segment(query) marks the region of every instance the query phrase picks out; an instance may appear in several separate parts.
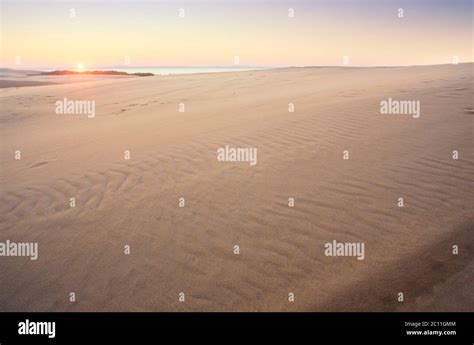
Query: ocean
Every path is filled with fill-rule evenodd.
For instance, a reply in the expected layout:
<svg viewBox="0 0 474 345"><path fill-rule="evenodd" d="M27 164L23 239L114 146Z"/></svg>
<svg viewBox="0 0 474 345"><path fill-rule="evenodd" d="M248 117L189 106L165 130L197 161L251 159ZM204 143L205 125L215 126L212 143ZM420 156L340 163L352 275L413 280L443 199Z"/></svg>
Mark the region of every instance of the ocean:
<svg viewBox="0 0 474 345"><path fill-rule="evenodd" d="M228 72L246 71L255 70L260 70L265 68L259 67L139 67L141 68L129 67L124 68L122 67L118 67L116 68L108 68L105 70L112 70L121 71L129 73L152 73L158 75L183 74L207 73Z"/></svg>
<svg viewBox="0 0 474 345"><path fill-rule="evenodd" d="M188 74L203 73L231 72L243 71L261 70L266 68L260 67L107 67L105 68L86 68L86 70L111 70L130 73L152 73L156 75Z"/></svg>

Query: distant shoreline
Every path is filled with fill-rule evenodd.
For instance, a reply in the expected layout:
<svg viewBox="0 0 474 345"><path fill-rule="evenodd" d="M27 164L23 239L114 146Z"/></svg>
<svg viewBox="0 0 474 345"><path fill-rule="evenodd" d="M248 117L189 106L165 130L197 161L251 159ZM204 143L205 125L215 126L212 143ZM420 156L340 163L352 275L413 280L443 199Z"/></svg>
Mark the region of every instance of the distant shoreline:
<svg viewBox="0 0 474 345"><path fill-rule="evenodd" d="M281 72L292 69L309 71L323 69L332 70L361 69L372 70L399 69L408 69L414 71L421 69L438 68L449 66L453 64L444 64L446 65L420 66L406 66L394 67L390 66L380 67L329 66L284 67L274 68L254 69L238 68L230 70L214 68L210 70L206 68L186 68L173 70L171 69L159 71L140 70L133 73L121 70L94 70L81 72L70 70L59 70L51 71L27 69L23 70L6 68L0 68L0 89L9 88L17 88L25 86L39 86L59 84L67 84L79 82L83 82L96 81L100 79L114 79L129 78L139 76L153 76L157 77L177 75L187 75L232 72L257 72L277 70ZM473 65L472 62L458 63L457 66L468 65Z"/></svg>

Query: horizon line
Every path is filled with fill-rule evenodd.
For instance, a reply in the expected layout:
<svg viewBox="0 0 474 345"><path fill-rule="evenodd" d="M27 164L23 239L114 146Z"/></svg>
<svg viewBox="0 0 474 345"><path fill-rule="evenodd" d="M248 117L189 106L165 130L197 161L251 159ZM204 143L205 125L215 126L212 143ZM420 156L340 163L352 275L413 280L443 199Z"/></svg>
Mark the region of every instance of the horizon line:
<svg viewBox="0 0 474 345"><path fill-rule="evenodd" d="M335 68L339 67L348 68L372 68L417 67L439 66L446 65L457 65L453 63L441 63L437 64L426 64L404 65L373 65L369 66L361 65L300 65L274 66L248 65L240 65L204 66L159 66L161 65L153 66L124 66L118 65L114 66L96 67L87 68L86 71L91 71L104 69L121 68L129 69L138 68L142 69L151 68L237 68L251 68L272 69L295 68ZM0 69L23 70L45 69L60 70L69 70L73 71L77 69L73 68L61 67L31 67L17 68L0 66ZM456 64L465 64L474 63L474 61L469 61L465 62L459 62Z"/></svg>

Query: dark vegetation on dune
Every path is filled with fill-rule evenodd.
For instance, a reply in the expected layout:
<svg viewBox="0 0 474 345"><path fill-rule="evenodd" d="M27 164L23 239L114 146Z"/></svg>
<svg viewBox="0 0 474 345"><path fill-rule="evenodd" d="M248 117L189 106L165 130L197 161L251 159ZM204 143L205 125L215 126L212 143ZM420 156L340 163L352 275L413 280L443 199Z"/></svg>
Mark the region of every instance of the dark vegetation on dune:
<svg viewBox="0 0 474 345"><path fill-rule="evenodd" d="M38 74L32 74L35 75L44 75L48 76L61 75L121 75L136 76L143 77L150 76L154 76L154 74L152 73L131 73L115 71L99 71L101 70L93 71L82 71L84 72L65 70L55 70L57 71L47 72L42 72Z"/></svg>

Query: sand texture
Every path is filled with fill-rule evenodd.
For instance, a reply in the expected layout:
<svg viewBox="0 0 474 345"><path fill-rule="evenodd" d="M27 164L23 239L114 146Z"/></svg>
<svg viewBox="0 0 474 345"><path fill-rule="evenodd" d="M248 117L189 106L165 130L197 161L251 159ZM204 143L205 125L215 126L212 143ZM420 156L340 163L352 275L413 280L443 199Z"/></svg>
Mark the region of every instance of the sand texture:
<svg viewBox="0 0 474 345"><path fill-rule="evenodd" d="M97 79L76 83L0 89L1 114L0 241L39 242L39 258L36 262L24 257L0 257L0 311L474 311L474 225L472 64L415 67L373 68L291 68L255 71L139 78ZM390 98L421 101L421 118L380 114L380 101ZM324 244L332 241L365 242L365 259L324 256ZM258 148L258 163L253 166L245 162L218 162L216 151L225 146ZM55 114L55 102L63 99L96 101L96 116ZM69 302L70 292L76 292L76 303ZM459 245L459 255L452 255L453 245ZM288 198L295 198L295 207L288 207ZM178 301L178 293L185 292L185 302ZM288 302L288 293L295 293L295 302ZM404 293L404 302L397 302L397 293ZM453 149L459 151L459 160L452 159ZM404 207L398 207L397 198L404 197ZM76 198L76 207L70 208L70 197ZM21 160L13 159L16 151L21 150ZM125 245L130 245L130 255L123 254ZM294 103L294 112L288 112L288 103ZM179 112L179 103L185 104L185 112ZM130 151L130 160L124 159L124 151ZM234 254L234 246L239 245L240 255ZM343 160L345 149L351 158ZM178 207L182 196L186 206Z"/></svg>

